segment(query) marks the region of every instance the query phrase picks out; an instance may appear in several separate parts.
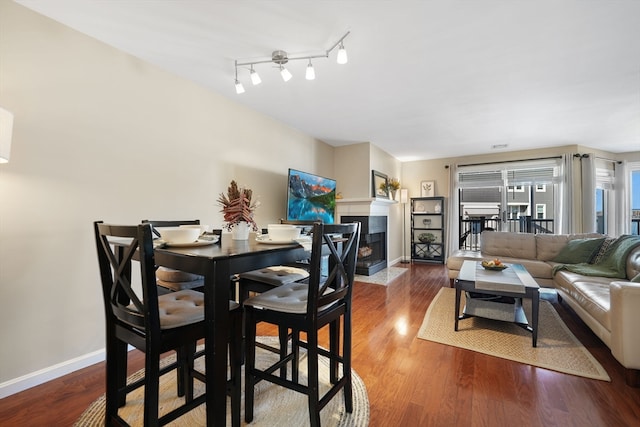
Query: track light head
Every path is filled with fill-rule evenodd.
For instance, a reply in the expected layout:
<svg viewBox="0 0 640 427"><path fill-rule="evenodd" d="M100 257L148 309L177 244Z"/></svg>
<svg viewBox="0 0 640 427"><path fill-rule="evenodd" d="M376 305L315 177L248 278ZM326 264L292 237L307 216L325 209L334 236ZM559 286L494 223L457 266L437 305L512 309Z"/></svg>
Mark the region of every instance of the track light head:
<svg viewBox="0 0 640 427"><path fill-rule="evenodd" d="M337 63L343 65L341 64L345 64L348 62L348 58L346 50L344 47L343 42L341 41L337 56Z"/></svg>
<svg viewBox="0 0 640 427"><path fill-rule="evenodd" d="M250 75L253 85L257 85L261 83L261 79L257 72L253 69L253 65L251 65Z"/></svg>
<svg viewBox="0 0 640 427"><path fill-rule="evenodd" d="M241 94L245 92L245 90L242 84L236 78L235 83L236 93L239 94Z"/></svg>
<svg viewBox="0 0 640 427"><path fill-rule="evenodd" d="M309 61L306 71L305 78L308 80L314 80L315 78L315 71L310 58Z"/></svg>
<svg viewBox="0 0 640 427"><path fill-rule="evenodd" d="M280 65L280 71L282 78L285 82L289 81L292 77L292 75L284 66Z"/></svg>

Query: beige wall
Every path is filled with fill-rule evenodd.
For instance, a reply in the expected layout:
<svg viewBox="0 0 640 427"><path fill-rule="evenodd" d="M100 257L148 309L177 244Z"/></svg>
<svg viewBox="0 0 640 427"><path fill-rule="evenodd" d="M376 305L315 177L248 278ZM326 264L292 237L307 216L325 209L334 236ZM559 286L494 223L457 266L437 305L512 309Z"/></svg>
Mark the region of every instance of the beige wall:
<svg viewBox="0 0 640 427"><path fill-rule="evenodd" d="M390 178L394 177L400 179L402 163L385 151L370 143L361 143L334 148L335 166L334 174L338 183L338 191L344 199L364 199L372 197L372 169L386 175ZM402 253L402 225L401 206L396 203L389 206L388 227L389 231L387 253L389 263L392 264L400 260Z"/></svg>
<svg viewBox="0 0 640 427"><path fill-rule="evenodd" d="M261 202L256 221L263 226L285 216L286 176L289 167L333 177L334 173L332 147L210 91L158 69L41 16L10 1L0 0L0 104L15 114L11 162L0 166L0 336L0 389L8 381L104 348L103 313L91 221L99 219L121 223L135 223L144 218L166 219L195 218L219 227L223 221L215 200L233 178L251 187Z"/></svg>
<svg viewBox="0 0 640 427"><path fill-rule="evenodd" d="M337 191L344 199L355 198L370 197L370 177L371 173L370 168L370 143L361 143L347 146L336 147L334 150L335 162L335 168L334 175L337 181Z"/></svg>

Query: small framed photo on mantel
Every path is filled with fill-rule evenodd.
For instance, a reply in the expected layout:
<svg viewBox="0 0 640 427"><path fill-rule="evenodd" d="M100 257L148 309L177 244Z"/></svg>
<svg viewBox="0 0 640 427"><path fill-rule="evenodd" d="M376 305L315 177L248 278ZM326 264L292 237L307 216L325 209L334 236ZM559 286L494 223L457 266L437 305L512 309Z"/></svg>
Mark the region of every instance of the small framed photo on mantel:
<svg viewBox="0 0 640 427"><path fill-rule="evenodd" d="M421 184L421 197L434 197L435 195L435 181L422 181Z"/></svg>
<svg viewBox="0 0 640 427"><path fill-rule="evenodd" d="M378 171L372 170L372 197L377 198L389 198L388 183L388 176Z"/></svg>

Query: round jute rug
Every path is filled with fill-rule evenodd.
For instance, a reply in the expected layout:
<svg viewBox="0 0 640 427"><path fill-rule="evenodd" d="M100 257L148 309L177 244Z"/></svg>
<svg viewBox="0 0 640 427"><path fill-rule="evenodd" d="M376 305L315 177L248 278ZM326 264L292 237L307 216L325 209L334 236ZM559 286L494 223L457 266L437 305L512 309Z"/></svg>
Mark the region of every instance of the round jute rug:
<svg viewBox="0 0 640 427"><path fill-rule="evenodd" d="M244 423L244 392L241 412L242 424L254 427L295 426L309 426L308 405L305 395L262 380L256 387L254 413L254 420L249 424ZM323 427L354 427L367 426L369 422L369 403L366 388L361 378L352 369L353 399L353 413L345 412L343 391L339 392L321 411L321 423ZM160 414L165 413L184 401L176 396L175 371L162 376L160 382ZM118 413L132 426L142 426L143 387L127 395L127 404ZM104 394L91 404L78 419L74 426L104 426L105 399ZM174 421L170 426L205 426L205 403ZM321 357L319 363L321 394L329 389L329 365L327 359ZM268 366L278 356L273 353L257 348L256 357L258 366ZM306 353L301 352L300 375L301 381L306 381ZM194 385L196 396L204 392L204 385L196 380ZM204 373L204 358L200 357L196 362L196 368ZM143 369L128 377L130 381L140 378L145 374ZM261 337L261 341L273 344L277 343L277 337ZM230 420L230 400L227 398L227 425L231 425ZM161 363L165 364L175 360L174 355L165 358Z"/></svg>

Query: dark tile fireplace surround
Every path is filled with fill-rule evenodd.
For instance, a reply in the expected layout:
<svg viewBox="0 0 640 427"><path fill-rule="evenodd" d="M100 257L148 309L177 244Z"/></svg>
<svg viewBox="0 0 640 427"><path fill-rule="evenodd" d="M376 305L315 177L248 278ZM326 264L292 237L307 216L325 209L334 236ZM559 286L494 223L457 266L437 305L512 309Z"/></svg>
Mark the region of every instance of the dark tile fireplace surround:
<svg viewBox="0 0 640 427"><path fill-rule="evenodd" d="M361 222L361 233L358 256L358 260L356 266L356 274L369 276L385 268L387 263L387 253L386 240L387 220L387 216L341 216L340 223L345 223L357 221Z"/></svg>

